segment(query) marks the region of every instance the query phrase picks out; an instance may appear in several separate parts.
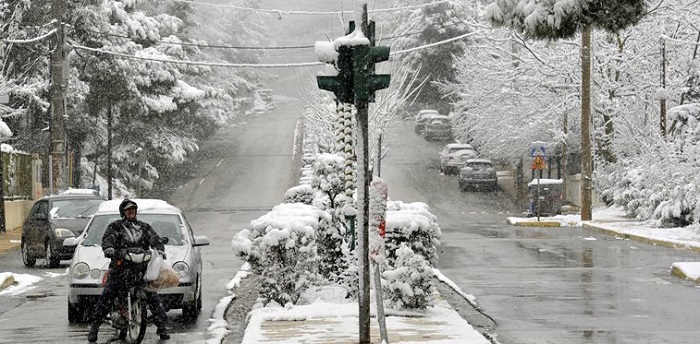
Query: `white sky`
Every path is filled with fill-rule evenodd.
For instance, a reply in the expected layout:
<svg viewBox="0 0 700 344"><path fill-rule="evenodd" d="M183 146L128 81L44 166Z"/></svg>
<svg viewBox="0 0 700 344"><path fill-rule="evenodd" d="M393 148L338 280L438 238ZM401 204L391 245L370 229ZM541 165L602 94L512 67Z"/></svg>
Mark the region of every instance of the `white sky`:
<svg viewBox="0 0 700 344"><path fill-rule="evenodd" d="M356 338L358 331L358 306L356 302L349 302L344 299L344 291L336 287L326 287L319 290L313 290L305 294L303 298L307 304L288 307L270 306L254 309L249 315L250 319L242 344L255 344L266 335L265 329L271 326L263 326L264 321L291 321L284 326L301 326L300 331L289 332L298 337L286 338L278 343L327 343L330 335L348 338ZM421 344L446 344L451 343L474 344L488 344L488 341L444 301L439 301L424 313L401 313L386 309L388 333L422 336ZM658 229L651 227L650 222L636 222L625 219L623 210L618 207L593 209L593 220L589 224L614 232L656 240L673 242L691 247L700 247L697 230L691 227ZM212 316L209 320L210 325L207 331L207 344L219 343L228 331L226 321L223 317L227 306L235 296L236 288L249 273L249 267L246 262L241 270L226 285L220 286L223 290L229 290L229 295L219 301ZM20 295L36 287L37 283L47 278L63 278L68 273L58 274L45 272L40 276L7 272L0 272L0 284L11 275L17 284L0 291L0 297L10 297ZM700 279L700 262L675 262L672 266L683 272L689 279ZM563 226L581 227L583 223L578 215L559 215L552 217L541 217L540 221L559 221ZM435 276L475 304L479 300L463 291L438 270L434 269ZM416 220L406 214L406 218L398 211L387 215L387 223L399 223ZM512 224L527 221L536 221L536 218L518 218L512 217L507 220ZM371 295L371 313L375 315L374 296ZM410 344L410 340L402 341L391 341L392 344ZM376 327L376 319L372 317L371 326ZM596 240L591 237L585 240Z"/></svg>

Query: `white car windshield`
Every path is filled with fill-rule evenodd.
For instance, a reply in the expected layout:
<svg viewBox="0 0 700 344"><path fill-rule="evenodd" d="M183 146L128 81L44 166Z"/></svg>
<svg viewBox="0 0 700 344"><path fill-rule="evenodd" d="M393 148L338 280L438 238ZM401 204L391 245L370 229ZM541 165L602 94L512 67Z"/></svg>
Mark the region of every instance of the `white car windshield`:
<svg viewBox="0 0 700 344"><path fill-rule="evenodd" d="M179 215L171 214L138 214L138 220L149 223L160 236L169 238L168 245L178 246L183 244L183 237ZM101 245L103 236L108 225L121 217L117 214L105 214L95 216L90 223L87 229L87 234L83 245L88 246Z"/></svg>

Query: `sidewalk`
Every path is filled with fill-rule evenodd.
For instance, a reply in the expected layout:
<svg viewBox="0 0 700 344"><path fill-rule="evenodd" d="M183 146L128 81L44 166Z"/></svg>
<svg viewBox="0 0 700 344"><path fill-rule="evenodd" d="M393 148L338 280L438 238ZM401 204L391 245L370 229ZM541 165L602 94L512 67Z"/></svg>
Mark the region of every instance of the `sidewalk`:
<svg viewBox="0 0 700 344"><path fill-rule="evenodd" d="M265 308L256 309L249 313L249 319L241 344L255 344L268 343L349 344L358 342L358 317L356 304L349 305L327 302L316 302L310 305L296 306L286 309ZM611 209L602 209L593 213L593 221L581 221L578 214L556 216L537 219L533 218L508 218L508 223L518 226L541 227L553 227L544 230L556 230L556 227L582 227L618 237L679 249L685 249L700 253L700 231L692 228L653 228L650 222L632 221L624 217L624 213ZM461 344L492 343L465 320L445 300L440 300L435 306L420 314L387 314L388 339L391 344L427 343L436 344ZM673 264L673 275L700 283L700 262L679 262ZM377 319L373 316L370 321L371 335L370 344L380 343ZM454 285L449 285L460 294L470 297ZM233 343L225 339L223 343Z"/></svg>

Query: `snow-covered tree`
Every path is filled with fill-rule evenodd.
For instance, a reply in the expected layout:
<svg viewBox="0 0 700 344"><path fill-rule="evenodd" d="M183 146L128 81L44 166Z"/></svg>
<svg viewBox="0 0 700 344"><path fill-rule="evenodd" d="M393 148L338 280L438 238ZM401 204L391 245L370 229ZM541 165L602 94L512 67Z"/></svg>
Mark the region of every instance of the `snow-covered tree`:
<svg viewBox="0 0 700 344"><path fill-rule="evenodd" d="M470 16L463 2L457 1L447 1L424 6L414 7L410 10L402 10L403 14L392 17L393 34L392 49L398 51L438 42L468 33L472 30L467 22ZM439 83L451 83L455 81L454 59L465 51L468 45L465 41L455 41L426 49L416 50L408 53L402 57L407 69L415 71L417 80L426 82L418 94L416 101L427 106L434 107L446 114L449 110L450 100L444 100L445 96L439 87ZM392 0L392 5L399 8L411 5L422 5L425 1L409 0Z"/></svg>

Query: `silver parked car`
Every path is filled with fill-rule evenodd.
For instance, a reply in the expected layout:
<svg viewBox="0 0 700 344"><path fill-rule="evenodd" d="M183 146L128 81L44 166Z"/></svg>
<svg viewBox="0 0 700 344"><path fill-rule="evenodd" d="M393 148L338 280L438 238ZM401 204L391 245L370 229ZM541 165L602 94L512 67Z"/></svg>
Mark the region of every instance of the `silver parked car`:
<svg viewBox="0 0 700 344"><path fill-rule="evenodd" d="M440 171L447 174L446 170L446 166L450 165L450 173L456 174L461 166L457 165L465 162L456 160L456 155L467 155L471 158L476 158L478 154L474 147L470 144L462 143L449 143L443 148L439 154L440 164ZM472 154L463 153L455 154L459 151L466 151L473 151Z"/></svg>
<svg viewBox="0 0 700 344"><path fill-rule="evenodd" d="M182 211L162 200L146 199L134 199L138 206L138 219L150 224L161 237L168 238L165 248L166 260L180 276L180 282L178 286L157 291L166 309L182 309L183 318L190 322L195 322L202 308L202 262L200 246L210 245L206 236L195 236ZM86 320L102 292L103 288L102 284L111 259L105 257L101 247L102 237L108 225L112 222L120 218L118 207L122 200L109 200L101 204L81 235L64 241L64 246L76 248L69 267L68 322L80 322Z"/></svg>
<svg viewBox="0 0 700 344"><path fill-rule="evenodd" d="M468 159L460 170L459 175L459 187L461 191L465 191L470 188L495 190L498 188L497 179L497 172L491 160L487 159Z"/></svg>

